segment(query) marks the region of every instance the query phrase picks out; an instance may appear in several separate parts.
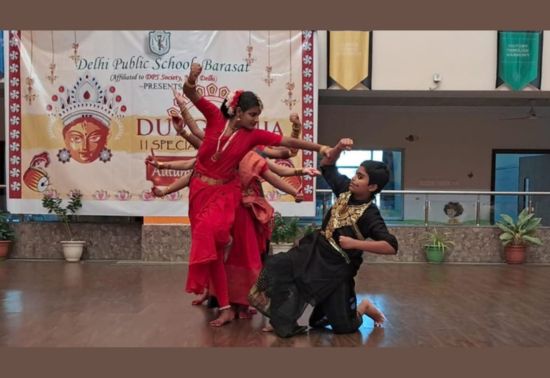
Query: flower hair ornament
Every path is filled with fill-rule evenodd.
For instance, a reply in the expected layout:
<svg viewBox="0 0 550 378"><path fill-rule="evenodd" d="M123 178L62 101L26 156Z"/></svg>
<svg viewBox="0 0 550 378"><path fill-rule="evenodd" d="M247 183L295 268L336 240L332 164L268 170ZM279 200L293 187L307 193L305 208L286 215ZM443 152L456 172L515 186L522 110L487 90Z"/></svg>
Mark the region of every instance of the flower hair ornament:
<svg viewBox="0 0 550 378"><path fill-rule="evenodd" d="M60 149L57 155L59 160L63 163L69 162L71 158L81 163L90 163L98 159L104 163L110 161L112 156L111 150L106 146L112 122L116 122L118 130L115 140L122 135L122 125L119 121L128 108L121 103L122 97L116 93L116 89L113 85L105 89L100 85L97 79L88 73L78 79L72 88L60 86L57 93L51 96L52 104L47 105L47 110L52 118L61 120L63 127L63 136L66 148ZM50 135L54 136L51 128L54 124L50 124Z"/></svg>
<svg viewBox="0 0 550 378"><path fill-rule="evenodd" d="M239 101L240 97L244 91L242 90L236 90L234 91L229 93L229 94L226 98L226 100L227 114L232 117L235 115L237 106L238 106Z"/></svg>

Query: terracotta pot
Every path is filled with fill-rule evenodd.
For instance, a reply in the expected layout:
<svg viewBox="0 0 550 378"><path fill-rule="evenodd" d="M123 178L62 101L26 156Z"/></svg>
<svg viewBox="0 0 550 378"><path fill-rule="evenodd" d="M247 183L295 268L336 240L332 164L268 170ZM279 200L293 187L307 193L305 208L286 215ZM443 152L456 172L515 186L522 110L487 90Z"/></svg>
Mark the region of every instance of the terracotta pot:
<svg viewBox="0 0 550 378"><path fill-rule="evenodd" d="M9 249L11 244L11 240L0 240L0 260L4 260L6 259L9 252Z"/></svg>
<svg viewBox="0 0 550 378"><path fill-rule="evenodd" d="M511 244L505 247L505 254L506 262L509 264L522 264L525 262L525 258L526 246L524 245L515 244Z"/></svg>

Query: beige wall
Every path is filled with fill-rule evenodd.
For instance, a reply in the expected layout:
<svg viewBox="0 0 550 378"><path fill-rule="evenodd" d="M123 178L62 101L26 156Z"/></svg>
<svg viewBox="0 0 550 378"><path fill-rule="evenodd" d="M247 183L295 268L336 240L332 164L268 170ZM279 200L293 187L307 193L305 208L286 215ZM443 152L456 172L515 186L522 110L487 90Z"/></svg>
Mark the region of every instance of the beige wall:
<svg viewBox="0 0 550 378"><path fill-rule="evenodd" d="M374 31L373 36L372 65L373 76L372 81L372 89L395 90L428 90L434 84L432 78L435 73L440 74L442 79L439 90L491 90L495 89L497 42L497 31Z"/></svg>
<svg viewBox="0 0 550 378"><path fill-rule="evenodd" d="M372 90L429 90L434 84L432 79L434 73L440 73L442 80L437 90L495 90L497 65L497 30L473 31L466 30L458 31L373 31L372 68ZM327 61L326 31L318 31L318 77L319 89L326 89ZM550 90L550 42L549 33L545 31L543 41L542 78L541 90ZM529 86L524 91L538 90ZM508 90L505 86L497 90Z"/></svg>
<svg viewBox="0 0 550 378"><path fill-rule="evenodd" d="M550 118L535 120L505 121L498 118L520 116L527 112L527 107L423 107L319 105L319 142L327 144L333 144L343 137L352 137L355 141L355 149L366 149L400 148L404 150L404 189L437 189L491 190L491 162L493 149L514 149L518 148L533 149L550 149ZM417 136L419 140L409 143L405 138L410 134ZM542 108L537 112L543 116L550 116L549 111ZM470 171L473 175L472 179L467 176Z"/></svg>

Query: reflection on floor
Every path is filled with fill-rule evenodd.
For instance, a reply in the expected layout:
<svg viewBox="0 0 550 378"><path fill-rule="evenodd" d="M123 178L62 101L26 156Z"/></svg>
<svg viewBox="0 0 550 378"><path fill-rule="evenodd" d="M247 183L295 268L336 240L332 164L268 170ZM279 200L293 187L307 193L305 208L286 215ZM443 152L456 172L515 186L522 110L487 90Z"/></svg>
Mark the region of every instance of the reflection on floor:
<svg viewBox="0 0 550 378"><path fill-rule="evenodd" d="M374 328L372 319L366 318L359 332L348 335L335 335L329 330L312 330L307 334L288 339L281 339L270 333L261 332L266 320L259 313L250 320L236 320L221 328L211 328L207 321L215 317L215 310L190 305L193 296L183 291L187 269L187 264L158 264L99 262L66 263L61 261L25 261L9 260L0 263L0 346L52 346L203 347L226 346L265 347L450 347L550 346L550 266L387 264L363 265L357 278L358 301L365 296L384 312L387 319L383 328ZM307 325L308 309L299 322Z"/></svg>

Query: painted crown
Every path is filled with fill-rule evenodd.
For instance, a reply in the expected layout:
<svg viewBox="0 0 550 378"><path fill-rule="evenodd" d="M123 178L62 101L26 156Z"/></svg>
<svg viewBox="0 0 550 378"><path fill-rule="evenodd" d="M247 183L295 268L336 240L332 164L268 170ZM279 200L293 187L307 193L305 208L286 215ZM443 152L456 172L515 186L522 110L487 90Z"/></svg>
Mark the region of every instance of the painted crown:
<svg viewBox="0 0 550 378"><path fill-rule="evenodd" d="M52 116L61 118L64 125L68 125L78 118L94 118L100 120L107 127L109 127L113 118L117 119L122 117L122 113L126 112L126 106L121 104L122 97L116 93L116 89L113 85L106 90L102 88L96 79L88 74L85 75L80 77L72 88L67 90L63 85L58 88L58 94L52 95L51 99L54 103L48 105L47 109Z"/></svg>

